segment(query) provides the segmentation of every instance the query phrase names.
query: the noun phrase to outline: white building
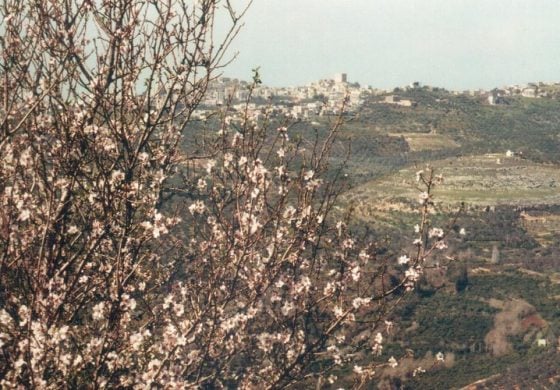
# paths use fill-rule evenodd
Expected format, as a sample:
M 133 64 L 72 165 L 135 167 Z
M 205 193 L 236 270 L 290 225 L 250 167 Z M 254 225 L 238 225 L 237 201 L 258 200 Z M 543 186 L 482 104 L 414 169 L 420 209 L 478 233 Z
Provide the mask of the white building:
M 345 73 L 337 73 L 339 74 L 335 74 L 334 79 L 335 82 L 338 83 L 346 83 L 347 81 L 347 74 Z
M 533 98 L 537 97 L 538 89 L 535 87 L 530 86 L 522 90 L 521 94 L 523 95 L 521 96 Z

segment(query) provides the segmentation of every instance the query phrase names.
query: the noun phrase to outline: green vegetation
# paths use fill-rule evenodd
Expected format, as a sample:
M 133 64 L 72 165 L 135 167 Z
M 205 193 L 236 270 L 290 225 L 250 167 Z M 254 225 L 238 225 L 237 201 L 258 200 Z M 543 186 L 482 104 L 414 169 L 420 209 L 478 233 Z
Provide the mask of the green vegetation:
M 399 96 L 417 101 L 418 105 L 412 108 L 394 107 L 382 104 L 374 104 L 378 97 L 368 104 L 361 116 L 362 119 L 376 124 L 378 129 L 394 133 L 432 133 L 443 134 L 450 137 L 461 146 L 459 153 L 465 155 L 491 153 L 509 150 L 523 153 L 526 157 L 535 161 L 544 161 L 557 162 L 560 158 L 557 152 L 560 142 L 557 136 L 557 125 L 560 120 L 560 101 L 549 99 L 532 99 L 517 97 L 508 99 L 509 104 L 497 106 L 486 105 L 483 98 L 462 95 L 456 96 L 442 90 L 434 91 L 421 89 L 400 92 Z M 413 157 L 417 160 L 423 160 L 423 155 L 419 154 Z
M 515 157 L 507 157 L 504 153 L 465 157 L 448 158 L 429 162 L 437 172 L 443 175 L 445 182 L 434 191 L 437 202 L 449 205 L 464 203 L 481 206 L 504 204 L 517 205 L 554 204 L 560 203 L 560 167 L 555 165 L 549 165 L 537 163 Z M 415 173 L 420 167 L 406 167 L 391 175 L 369 182 L 357 187 L 350 193 L 349 197 L 370 204 L 372 199 L 387 198 L 393 199 L 398 197 L 413 201 L 417 199 L 418 193 L 417 186 L 415 182 Z
M 381 103 L 385 96 L 372 97 L 358 117 L 347 124 L 340 144 L 351 147 L 346 169 L 354 185 L 342 198 L 343 206 L 353 206 L 356 227 L 374 231 L 385 242 L 380 252 L 396 254 L 409 246 L 415 236 L 411 228 L 417 221 L 418 192 L 415 174 L 429 164 L 444 177 L 444 184 L 435 190 L 435 200 L 440 210 L 429 222 L 434 226 L 447 227 L 452 233 L 448 239 L 450 249 L 436 255 L 433 262 L 442 264 L 441 272 L 431 271 L 422 279 L 413 295 L 407 296 L 395 316 L 401 327 L 387 345 L 381 360 L 413 353 L 409 366 L 427 364 L 439 350 L 452 358 L 452 363 L 425 367 L 426 373 L 414 377 L 411 372 L 387 374 L 388 387 L 407 389 L 459 388 L 481 380 L 480 388 L 513 388 L 513 384 L 526 384 L 520 388 L 551 386 L 560 383 L 557 346 L 560 329 L 560 226 L 560 100 L 548 99 L 508 98 L 506 105 L 488 106 L 483 98 L 451 94 L 443 89 L 395 91 L 398 96 L 417 102 L 416 107 L 401 107 Z M 547 347 L 537 346 L 537 339 L 547 339 Z M 503 330 L 504 321 L 513 324 L 510 330 Z M 467 232 L 463 237 L 457 234 L 462 227 Z M 505 374 L 512 371 L 527 372 L 514 375 Z M 463 207 L 456 220 L 456 211 Z
M 523 338 L 527 334 L 533 334 L 530 329 L 522 335 L 509 338 L 515 348 L 511 353 L 501 356 L 493 356 L 488 350 L 485 337 L 494 326 L 494 317 L 500 311 L 489 303 L 489 299 L 523 299 L 531 304 L 548 325 L 547 332 L 551 337 L 560 335 L 560 319 L 559 302 L 555 295 L 560 293 L 560 285 L 551 283 L 543 278 L 535 278 L 515 271 L 506 273 L 469 276 L 469 287 L 462 293 L 440 291 L 429 297 L 417 295 L 411 296 L 396 315 L 402 319 L 403 328 L 408 328 L 402 337 L 405 347 L 413 350 L 418 359 L 430 352 L 434 354 L 440 351 L 448 355 L 452 352 L 455 364 L 451 367 L 441 367 L 430 370 L 418 377 L 410 378 L 405 387 L 411 389 L 458 388 L 482 378 L 501 373 L 513 364 L 526 361 L 548 351 L 550 348 L 540 348 L 535 346 L 535 336 Z M 554 354 L 551 358 L 558 359 Z M 390 353 L 396 351 L 390 348 Z
M 450 137 L 445 135 L 437 134 L 415 133 L 403 133 L 401 134 L 391 134 L 392 136 L 399 137 L 403 137 L 406 141 L 409 146 L 411 151 L 435 150 L 457 148 L 461 146 Z

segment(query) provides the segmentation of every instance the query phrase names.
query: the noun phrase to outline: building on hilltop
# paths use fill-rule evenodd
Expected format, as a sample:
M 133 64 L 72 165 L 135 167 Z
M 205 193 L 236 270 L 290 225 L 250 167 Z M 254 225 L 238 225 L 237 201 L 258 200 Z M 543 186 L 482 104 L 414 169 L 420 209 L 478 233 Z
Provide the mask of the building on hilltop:
M 537 97 L 538 93 L 538 87 L 530 85 L 522 90 L 521 95 L 525 97 L 533 98 Z
M 347 83 L 347 74 L 345 73 L 337 73 L 339 74 L 335 74 L 334 79 L 335 82 L 338 83 Z
M 401 97 L 394 95 L 385 96 L 384 103 L 388 104 L 392 104 L 407 107 L 412 107 L 417 105 L 417 103 L 408 99 L 402 99 Z
M 491 91 L 490 91 L 487 97 L 487 101 L 489 105 L 501 105 L 508 104 L 507 100 L 504 97 L 507 91 L 495 89 Z

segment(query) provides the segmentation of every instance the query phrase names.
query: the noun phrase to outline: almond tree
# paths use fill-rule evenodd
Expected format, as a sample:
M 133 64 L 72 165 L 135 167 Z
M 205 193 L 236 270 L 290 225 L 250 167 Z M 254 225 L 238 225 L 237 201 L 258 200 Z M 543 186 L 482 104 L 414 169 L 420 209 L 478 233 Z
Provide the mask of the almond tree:
M 338 117 L 325 137 L 306 144 L 290 136 L 291 128 L 258 113 L 259 119 L 246 113 L 235 121 L 225 116 L 217 131 L 207 137 L 207 159 L 183 175 L 189 195 L 181 209 L 188 209 L 181 261 L 177 262 L 181 275 L 173 286 L 182 293 L 167 297 L 163 317 L 170 336 L 183 335 L 180 349 L 170 340 L 171 352 L 183 374 L 214 385 L 250 388 L 284 388 L 318 381 L 335 382 L 335 374 L 347 366 L 356 367 L 357 385 L 368 383 L 376 368 L 394 363 L 377 359 L 382 352 L 384 336 L 395 327 L 388 315 L 406 291 L 412 289 L 422 273 L 424 260 L 435 251 L 445 249 L 444 231 L 430 226 L 428 217 L 433 207 L 431 191 L 440 180 L 429 168 L 417 173 L 422 192 L 418 195 L 420 223 L 417 227 L 418 239 L 410 245 L 409 253 L 396 258 L 379 256 L 375 243 L 352 234 L 347 217 L 337 209 L 337 199 L 344 188 L 339 182 L 342 169 L 331 166 L 329 157 L 342 123 L 342 116 Z
M 74 387 L 210 387 L 279 388 L 301 384 L 313 378 L 326 378 L 341 366 L 355 365 L 357 352 L 367 350 L 375 356 L 382 351 L 384 332 L 391 327 L 386 315 L 403 290 L 412 288 L 430 251 L 442 247 L 443 232 L 429 233 L 427 219 L 433 174 L 420 175 L 429 190 L 421 196 L 423 219 L 414 255 L 394 259 L 378 257 L 374 244 L 352 237 L 335 203 L 340 192 L 335 169 L 329 166 L 329 155 L 342 121 L 338 118 L 325 138 L 308 144 L 290 138 L 289 124 L 272 120 L 266 113 L 257 118 L 248 110 L 233 120 L 226 109 L 196 152 L 181 147 L 182 138 L 192 129 L 191 115 L 226 61 L 224 55 L 237 32 L 248 3 L 236 8 L 227 0 L 89 0 L 1 1 L 0 118 L 0 375 L 2 387 L 57 388 Z M 369 367 L 354 369 L 361 378 L 367 378 L 380 363 L 373 359 Z M 181 203 L 168 200 L 169 193 L 185 195 Z

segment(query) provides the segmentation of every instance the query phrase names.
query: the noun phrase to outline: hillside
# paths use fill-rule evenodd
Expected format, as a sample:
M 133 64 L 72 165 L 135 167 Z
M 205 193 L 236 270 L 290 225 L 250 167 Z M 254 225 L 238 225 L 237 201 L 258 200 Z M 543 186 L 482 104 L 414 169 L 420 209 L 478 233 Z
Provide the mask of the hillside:
M 353 209 L 354 228 L 375 236 L 380 244 L 379 253 L 395 257 L 410 249 L 414 236 L 413 227 L 418 221 L 418 194 L 416 173 L 428 165 L 444 176 L 444 182 L 434 193 L 439 212 L 431 216 L 431 224 L 450 230 L 449 248 L 433 256 L 431 266 L 413 294 L 405 297 L 399 310 L 390 315 L 400 327 L 389 341 L 380 359 L 387 361 L 391 356 L 407 358 L 395 370 L 383 370 L 381 389 L 413 389 L 497 387 L 552 385 L 558 375 L 560 320 L 560 151 L 560 101 L 551 99 L 511 98 L 506 105 L 490 106 L 482 98 L 451 94 L 443 90 L 421 89 L 397 92 L 402 97 L 416 101 L 416 106 L 404 107 L 382 103 L 384 96 L 372 97 L 357 115 L 347 117 L 334 150 L 333 167 L 345 164 L 343 179 L 350 188 L 341 197 L 340 210 Z M 317 136 L 320 140 L 334 118 L 320 117 L 312 124 L 303 121 L 290 127 L 290 134 L 310 151 Z M 530 371 L 530 378 L 507 374 L 519 369 Z M 427 372 L 415 377 L 410 373 L 420 365 Z M 444 363 L 437 363 L 435 356 L 440 351 L 447 357 Z M 201 137 L 186 137 L 193 149 Z M 339 375 L 352 381 L 352 372 Z M 537 345 L 541 339 L 546 339 L 546 346 Z M 514 330 L 506 330 L 505 324 L 512 324 Z M 201 134 L 203 130 L 194 128 L 192 133 Z M 467 232 L 464 236 L 458 234 L 462 228 Z M 374 357 L 364 351 L 365 359 Z
M 372 96 L 364 105 L 358 115 L 346 125 L 342 140 L 350 143 L 352 152 L 350 170 L 357 169 L 359 175 L 356 180 L 360 183 L 406 166 L 421 165 L 427 162 L 448 157 L 480 155 L 491 153 L 505 153 L 508 149 L 533 162 L 546 163 L 560 163 L 560 139 L 559 135 L 560 113 L 560 100 L 516 97 L 507 98 L 508 104 L 489 106 L 484 98 L 452 94 L 444 90 L 430 90 L 426 88 L 397 92 L 399 96 L 418 102 L 415 107 L 405 107 L 383 103 L 384 96 Z M 389 148 L 370 147 L 379 144 L 380 139 L 389 139 L 385 143 Z M 398 149 L 394 146 L 398 139 L 404 141 Z
M 560 166 L 533 162 L 515 157 L 507 157 L 504 152 L 474 156 L 457 157 L 431 161 L 428 164 L 444 177 L 444 182 L 434 193 L 438 203 L 448 205 L 463 203 L 479 206 L 512 205 L 521 205 L 525 206 L 560 203 Z M 400 199 L 411 202 L 417 199 L 416 173 L 424 167 L 421 166 L 408 166 L 393 173 L 356 187 L 348 195 L 350 199 L 358 202 L 365 207 L 374 204 L 371 199 Z
M 553 388 L 558 385 L 560 356 L 560 249 L 560 101 L 553 99 L 508 98 L 505 105 L 489 106 L 485 99 L 424 88 L 394 92 L 404 99 L 414 101 L 416 105 L 405 107 L 384 103 L 384 96 L 372 97 L 365 105 L 359 115 L 347 123 L 343 137 L 351 150 L 347 170 L 353 181 L 352 188 L 343 195 L 342 204 L 354 210 L 356 228 L 366 228 L 385 238 L 387 252 L 396 254 L 409 246 L 414 236 L 412 229 L 418 218 L 418 191 L 415 173 L 429 165 L 444 177 L 444 183 L 433 193 L 439 212 L 430 218 L 433 225 L 446 226 L 451 233 L 448 249 L 434 258 L 435 269 L 428 271 L 413 296 L 409 296 L 400 311 L 394 314 L 402 324 L 401 335 L 393 339 L 386 356 L 412 354 L 405 364 L 411 367 L 422 365 L 428 372 L 415 377 L 403 368 L 384 372 L 385 379 L 380 388 L 426 389 L 445 388 Z M 443 364 L 436 364 L 434 357 L 438 350 L 450 359 Z M 467 232 L 463 237 L 456 234 L 462 227 Z

